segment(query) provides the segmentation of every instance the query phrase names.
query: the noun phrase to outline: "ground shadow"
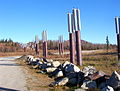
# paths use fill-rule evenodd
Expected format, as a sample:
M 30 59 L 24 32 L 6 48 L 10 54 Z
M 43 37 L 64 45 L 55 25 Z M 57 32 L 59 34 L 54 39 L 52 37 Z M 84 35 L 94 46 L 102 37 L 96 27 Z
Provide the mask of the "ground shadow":
M 0 66 L 21 66 L 18 64 L 0 64 Z
M 19 91 L 21 90 L 17 90 L 8 88 L 0 87 L 0 91 Z

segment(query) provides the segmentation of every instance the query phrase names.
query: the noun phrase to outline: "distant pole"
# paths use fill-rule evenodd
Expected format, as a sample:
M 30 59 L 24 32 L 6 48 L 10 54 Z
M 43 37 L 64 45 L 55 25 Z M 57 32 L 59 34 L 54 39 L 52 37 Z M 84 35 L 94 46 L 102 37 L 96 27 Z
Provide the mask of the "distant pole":
M 39 41 L 38 36 L 35 36 L 35 49 L 36 55 L 39 55 Z
M 77 61 L 77 65 L 83 66 L 82 65 L 82 58 L 81 47 L 81 43 L 80 32 L 81 28 L 80 19 L 80 13 L 79 9 L 73 9 L 73 16 L 74 26 L 76 39 L 76 51 Z
M 61 55 L 61 36 L 60 35 L 58 39 L 59 39 L 58 49 L 59 51 L 59 55 Z
M 108 54 L 109 46 L 109 40 L 107 35 L 106 38 L 106 48 Z
M 73 15 L 70 13 L 68 13 L 68 27 L 69 37 L 70 51 L 70 62 L 73 63 L 75 62 L 75 51 L 74 38 L 74 34 L 73 21 Z
M 117 40 L 117 48 L 118 54 L 117 52 L 118 56 L 118 60 L 120 60 L 120 17 L 115 17 L 115 22 L 116 28 Z
M 46 59 L 48 51 L 47 50 L 47 32 L 45 31 L 44 30 L 42 34 L 43 46 L 43 57 L 45 57 Z
M 58 47 L 59 53 L 59 55 L 63 56 L 64 52 L 64 45 L 63 36 L 59 36 L 58 40 L 59 38 L 58 42 L 59 41 Z
M 64 54 L 64 42 L 63 35 L 61 36 L 62 40 L 62 44 L 61 42 L 62 46 L 62 51 L 61 49 L 62 53 L 62 57 Z

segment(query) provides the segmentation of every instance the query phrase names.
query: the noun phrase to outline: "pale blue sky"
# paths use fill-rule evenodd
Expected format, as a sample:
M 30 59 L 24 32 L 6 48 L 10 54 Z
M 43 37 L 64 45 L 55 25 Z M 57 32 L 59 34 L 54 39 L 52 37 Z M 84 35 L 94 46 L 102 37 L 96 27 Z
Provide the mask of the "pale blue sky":
M 41 35 L 42 31 L 47 29 L 48 33 L 48 39 L 57 40 L 59 35 L 63 35 L 66 40 L 67 40 L 69 36 L 68 32 L 67 19 L 67 13 L 72 11 L 73 8 L 79 8 L 81 12 L 81 25 L 82 23 L 81 38 L 84 40 L 86 40 L 93 43 L 105 43 L 106 39 L 105 41 L 107 34 L 109 37 L 110 43 L 115 44 L 116 42 L 116 37 L 114 19 L 115 17 L 120 15 L 120 0 L 0 0 L 0 39 L 6 38 L 10 38 L 18 42 L 26 42 L 33 41 L 36 34 L 37 35 L 38 35 L 41 40 Z

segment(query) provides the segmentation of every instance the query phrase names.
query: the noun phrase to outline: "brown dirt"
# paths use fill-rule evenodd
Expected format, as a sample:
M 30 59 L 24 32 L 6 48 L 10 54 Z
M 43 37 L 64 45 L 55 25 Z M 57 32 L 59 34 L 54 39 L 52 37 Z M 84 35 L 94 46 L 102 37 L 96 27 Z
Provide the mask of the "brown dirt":
M 69 89 L 66 87 L 62 88 L 64 87 L 49 87 L 49 84 L 52 82 L 54 82 L 54 79 L 53 78 L 49 78 L 48 75 L 40 73 L 36 73 L 39 71 L 34 69 L 30 66 L 28 65 L 27 65 L 23 62 L 19 60 L 19 61 L 16 62 L 21 65 L 22 65 L 23 70 L 26 76 L 27 83 L 27 87 L 28 91 L 65 91 Z

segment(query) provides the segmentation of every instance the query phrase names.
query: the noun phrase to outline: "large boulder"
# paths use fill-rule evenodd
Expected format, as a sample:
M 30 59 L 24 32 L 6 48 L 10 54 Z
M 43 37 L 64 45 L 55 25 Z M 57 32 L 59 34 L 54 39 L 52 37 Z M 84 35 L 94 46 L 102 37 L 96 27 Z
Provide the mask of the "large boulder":
M 119 74 L 115 71 L 114 71 L 111 76 L 107 83 L 107 84 L 115 89 L 120 88 L 120 74 Z
M 81 84 L 81 88 L 86 89 L 97 88 L 97 85 L 95 81 L 89 80 L 84 80 L 82 86 Z
M 75 65 L 71 63 L 69 64 L 68 64 L 64 67 L 64 71 L 65 75 L 69 73 L 76 72 L 80 72 L 79 66 L 78 68 L 76 65 Z
M 114 91 L 114 89 L 112 87 L 108 86 L 105 87 L 99 91 Z

